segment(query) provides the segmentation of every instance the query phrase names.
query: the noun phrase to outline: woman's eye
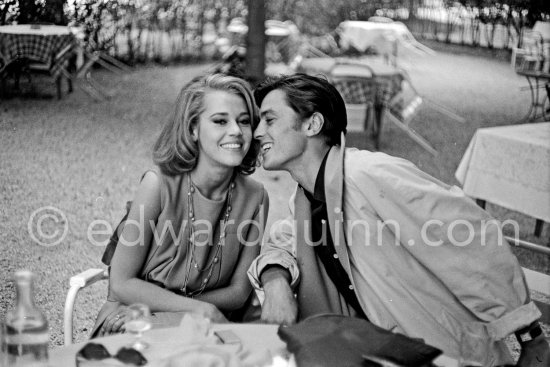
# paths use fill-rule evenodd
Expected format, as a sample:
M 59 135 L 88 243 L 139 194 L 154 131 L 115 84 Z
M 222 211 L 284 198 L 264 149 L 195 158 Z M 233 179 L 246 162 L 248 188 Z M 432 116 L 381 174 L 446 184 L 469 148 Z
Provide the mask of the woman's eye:
M 212 121 L 216 124 L 220 124 L 222 125 L 227 123 L 228 122 L 224 119 L 215 119 Z
M 239 121 L 239 123 L 245 125 L 249 125 L 251 124 L 251 120 L 249 119 L 243 119 Z

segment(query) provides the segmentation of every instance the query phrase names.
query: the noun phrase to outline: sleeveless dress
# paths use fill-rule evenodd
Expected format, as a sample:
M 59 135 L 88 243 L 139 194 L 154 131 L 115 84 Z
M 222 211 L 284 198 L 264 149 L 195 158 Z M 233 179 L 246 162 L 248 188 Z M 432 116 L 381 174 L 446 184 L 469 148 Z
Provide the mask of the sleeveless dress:
M 156 223 L 151 245 L 140 275 L 141 279 L 150 282 L 179 294 L 183 294 L 182 289 L 186 286 L 187 294 L 201 289 L 209 271 L 199 271 L 211 264 L 215 254 L 225 211 L 225 198 L 221 200 L 211 200 L 203 196 L 198 189 L 194 190 L 193 197 L 195 245 L 193 257 L 197 263 L 198 269 L 190 263 L 190 221 L 188 217 L 188 196 L 189 188 L 187 174 L 167 177 L 156 167 L 146 172 L 153 171 L 161 180 L 161 210 Z M 226 226 L 225 242 L 217 255 L 218 260 L 214 262 L 212 271 L 203 292 L 227 286 L 230 281 L 244 246 L 254 244 L 260 245 L 267 218 L 267 208 L 263 205 L 268 195 L 262 184 L 246 176 L 236 174 L 234 180 L 235 186 L 232 191 L 231 210 Z M 92 338 L 108 316 L 122 304 L 109 298 L 100 311 L 92 332 Z

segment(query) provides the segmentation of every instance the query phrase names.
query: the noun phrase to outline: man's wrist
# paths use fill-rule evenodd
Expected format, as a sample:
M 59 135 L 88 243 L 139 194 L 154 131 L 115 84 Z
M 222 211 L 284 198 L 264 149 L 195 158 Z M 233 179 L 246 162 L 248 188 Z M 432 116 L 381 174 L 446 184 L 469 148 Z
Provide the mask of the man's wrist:
M 515 332 L 516 338 L 521 346 L 523 346 L 534 341 L 544 337 L 539 321 L 536 321 L 528 326 Z
M 260 274 L 260 280 L 263 287 L 274 280 L 283 280 L 290 285 L 291 281 L 291 275 L 287 268 L 277 264 L 269 264 L 264 268 Z

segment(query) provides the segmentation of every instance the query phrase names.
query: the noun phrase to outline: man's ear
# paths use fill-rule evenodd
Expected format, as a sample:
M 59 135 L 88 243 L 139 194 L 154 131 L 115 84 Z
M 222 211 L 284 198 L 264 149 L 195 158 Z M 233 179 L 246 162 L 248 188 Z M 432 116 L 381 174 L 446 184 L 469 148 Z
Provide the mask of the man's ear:
M 321 131 L 324 124 L 324 117 L 321 113 L 317 112 L 315 112 L 306 120 L 305 127 L 305 131 L 307 136 L 314 136 L 318 135 Z

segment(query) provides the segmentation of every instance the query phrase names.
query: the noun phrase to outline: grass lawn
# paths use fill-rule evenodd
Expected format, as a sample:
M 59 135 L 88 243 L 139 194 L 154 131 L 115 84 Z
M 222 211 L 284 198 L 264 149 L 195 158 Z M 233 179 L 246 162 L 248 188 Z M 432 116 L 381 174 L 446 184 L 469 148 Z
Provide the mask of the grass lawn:
M 38 93 L 0 100 L 0 317 L 14 302 L 13 272 L 19 268 L 29 268 L 38 275 L 35 286 L 36 299 L 50 321 L 52 346 L 62 344 L 63 305 L 70 277 L 88 268 L 99 266 L 103 248 L 89 240 L 89 230 L 94 221 L 104 221 L 113 226 L 117 224 L 123 214 L 126 201 L 131 200 L 143 171 L 152 164 L 150 158 L 151 146 L 182 85 L 192 77 L 206 69 L 208 65 L 165 66 L 141 67 L 128 75 L 118 76 L 100 70 L 95 73 L 97 80 L 115 96 L 108 101 L 95 102 L 79 89 L 60 100 L 36 97 L 45 93 L 56 94 L 52 80 L 40 79 L 32 83 Z M 512 124 L 526 114 L 529 100 L 529 93 L 519 91 L 527 83 L 514 73 L 507 61 L 492 56 L 443 51 L 432 57 L 408 57 L 401 60 L 420 92 L 430 98 L 451 108 L 466 119 L 466 123 L 460 124 L 425 106 L 413 122 L 413 127 L 430 141 L 440 152 L 439 157 L 432 157 L 396 128 L 386 123 L 382 137 L 382 151 L 409 159 L 429 173 L 446 182 L 457 184 L 454 173 L 471 137 L 478 128 Z M 294 186 L 288 174 L 280 172 L 266 172 L 261 169 L 254 176 L 263 182 L 270 193 L 271 205 L 269 223 L 283 216 L 286 211 L 288 198 Z M 106 295 L 106 286 L 104 282 L 84 291 L 77 300 L 75 322 L 78 340 L 84 340 Z M 49 206 L 57 208 L 66 218 L 58 222 L 46 220 L 46 234 L 62 231 L 67 223 L 68 231 L 62 242 L 54 246 L 39 246 L 34 243 L 28 229 L 29 220 L 36 211 Z M 547 224 L 540 239 L 533 236 L 534 219 L 488 204 L 488 210 L 499 219 L 516 219 L 521 223 L 521 238 L 542 244 L 547 244 L 550 232 Z M 539 255 L 521 254 L 522 264 L 550 273 L 549 259 Z M 350 133 L 347 144 L 372 150 L 372 142 L 361 133 Z M 108 234 L 94 236 L 95 241 L 107 240 Z M 23 84 L 23 91 L 28 91 L 29 85 Z

